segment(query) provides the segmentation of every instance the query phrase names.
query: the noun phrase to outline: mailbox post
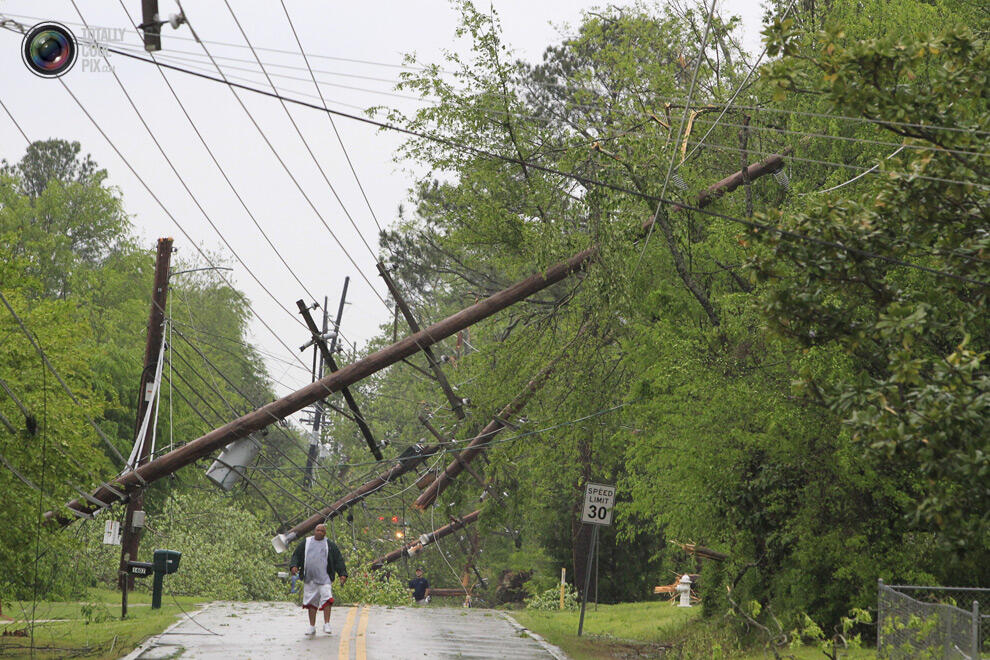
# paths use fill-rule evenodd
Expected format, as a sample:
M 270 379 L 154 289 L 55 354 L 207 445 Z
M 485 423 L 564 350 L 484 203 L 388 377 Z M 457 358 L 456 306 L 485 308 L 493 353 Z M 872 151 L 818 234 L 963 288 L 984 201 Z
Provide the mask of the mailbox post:
M 151 609 L 160 609 L 163 587 L 164 576 L 177 571 L 181 557 L 181 552 L 170 550 L 154 550 L 153 562 L 147 562 L 127 561 L 127 573 L 135 577 L 146 577 L 150 575 L 154 575 Z M 123 602 L 122 618 L 126 618 L 126 598 Z

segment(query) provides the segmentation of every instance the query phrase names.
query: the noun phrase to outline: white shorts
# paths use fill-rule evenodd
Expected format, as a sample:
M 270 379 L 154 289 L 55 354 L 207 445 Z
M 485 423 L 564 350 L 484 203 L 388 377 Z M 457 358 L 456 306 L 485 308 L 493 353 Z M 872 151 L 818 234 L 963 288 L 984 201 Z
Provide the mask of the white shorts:
M 328 583 L 326 584 L 318 584 L 304 583 L 303 592 L 302 607 L 309 609 L 315 609 L 322 610 L 333 604 L 334 600 L 332 594 L 332 585 Z

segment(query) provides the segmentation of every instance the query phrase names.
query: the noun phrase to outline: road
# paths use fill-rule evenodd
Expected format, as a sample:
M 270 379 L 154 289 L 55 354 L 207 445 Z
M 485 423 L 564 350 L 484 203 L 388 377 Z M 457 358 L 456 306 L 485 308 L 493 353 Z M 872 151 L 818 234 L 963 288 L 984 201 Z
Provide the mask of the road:
M 315 637 L 304 636 L 307 623 L 305 613 L 297 606 L 286 603 L 251 603 L 217 602 L 172 627 L 127 656 L 125 660 L 163 660 L 168 657 L 189 660 L 237 660 L 279 658 L 336 658 L 340 660 L 383 660 L 397 658 L 497 658 L 501 660 L 545 660 L 566 658 L 559 650 L 518 629 L 500 612 L 482 609 L 357 606 L 334 608 L 331 621 L 333 633 L 324 635 L 321 624 Z

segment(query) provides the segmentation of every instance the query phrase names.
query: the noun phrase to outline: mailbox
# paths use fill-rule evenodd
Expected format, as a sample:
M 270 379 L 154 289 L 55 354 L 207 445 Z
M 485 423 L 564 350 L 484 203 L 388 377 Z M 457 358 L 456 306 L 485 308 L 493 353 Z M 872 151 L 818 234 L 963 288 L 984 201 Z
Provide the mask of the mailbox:
M 127 573 L 136 577 L 146 577 L 151 575 L 153 571 L 153 564 L 148 562 L 128 561 L 127 564 Z
M 177 571 L 181 557 L 181 552 L 170 550 L 161 550 L 159 549 L 154 551 L 153 560 L 154 569 L 155 573 L 168 574 L 174 573 Z
M 161 606 L 161 599 L 163 588 L 164 575 L 176 572 L 178 568 L 181 557 L 181 552 L 177 551 L 156 549 L 154 552 L 152 565 L 154 574 L 152 601 L 151 609 L 159 609 Z

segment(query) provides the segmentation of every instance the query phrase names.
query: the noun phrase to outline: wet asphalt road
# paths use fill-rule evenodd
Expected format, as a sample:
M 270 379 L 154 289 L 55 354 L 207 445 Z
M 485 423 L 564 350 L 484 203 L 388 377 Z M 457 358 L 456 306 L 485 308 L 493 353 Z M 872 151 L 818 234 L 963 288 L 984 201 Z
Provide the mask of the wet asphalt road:
M 126 660 L 162 660 L 169 657 L 187 660 L 235 660 L 279 658 L 297 659 L 314 658 L 348 660 L 381 660 L 409 658 L 497 658 L 501 660 L 544 660 L 566 657 L 559 651 L 520 631 L 499 612 L 481 609 L 356 606 L 334 606 L 331 619 L 332 634 L 322 633 L 322 614 L 318 615 L 317 634 L 313 637 L 304 636 L 308 623 L 305 613 L 297 606 L 285 603 L 246 603 L 216 602 L 195 615 L 195 621 L 186 619 L 128 656 Z

